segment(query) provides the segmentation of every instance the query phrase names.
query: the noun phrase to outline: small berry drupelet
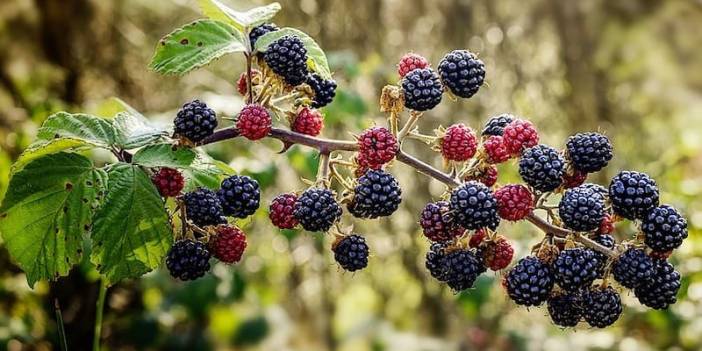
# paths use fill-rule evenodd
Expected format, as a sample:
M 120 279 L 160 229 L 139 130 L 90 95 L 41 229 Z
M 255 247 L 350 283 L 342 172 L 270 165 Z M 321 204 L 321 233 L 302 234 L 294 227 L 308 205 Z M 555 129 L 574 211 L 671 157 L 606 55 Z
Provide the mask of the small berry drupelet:
M 251 104 L 243 107 L 238 116 L 236 122 L 236 127 L 240 134 L 250 140 L 258 140 L 267 136 L 271 130 L 272 126 L 272 120 L 270 114 L 263 106 L 256 104 Z
M 561 186 L 565 163 L 564 160 L 558 151 L 553 148 L 546 145 L 540 144 L 524 150 L 519 161 L 519 174 L 525 182 L 536 190 L 544 192 L 552 191 Z
M 446 258 L 445 245 L 441 243 L 433 243 L 430 248 L 425 257 L 425 266 L 432 276 L 436 279 L 440 281 L 446 281 L 446 274 L 448 270 L 446 263 Z
M 247 71 L 242 72 L 237 81 L 237 92 L 242 96 L 246 96 L 248 91 Z M 251 69 L 252 81 L 252 86 L 255 86 L 256 82 L 261 76 L 261 72 L 255 69 Z
M 612 272 L 615 280 L 623 286 L 627 288 L 632 289 L 648 281 L 654 274 L 653 260 L 642 249 L 630 248 L 618 257 L 618 259 L 613 263 Z
M 519 305 L 530 306 L 539 306 L 548 298 L 554 284 L 553 273 L 551 267 L 536 257 L 529 256 L 521 259 L 513 269 L 505 276 L 504 285 L 510 298 Z
M 457 224 L 467 229 L 472 230 L 486 227 L 494 230 L 498 226 L 500 219 L 497 212 L 497 202 L 490 189 L 483 184 L 476 181 L 469 181 L 459 186 L 452 191 L 450 198 L 450 208 Z
M 323 127 L 323 116 L 319 110 L 313 109 L 307 107 L 303 107 L 298 113 L 293 122 L 291 127 L 292 131 L 312 136 L 316 136 L 319 135 Z
M 331 227 L 341 216 L 342 210 L 335 198 L 334 194 L 331 190 L 322 188 L 309 188 L 302 193 L 298 198 L 294 206 L 294 216 L 306 231 L 328 231 Z
M 446 54 L 441 60 L 438 66 L 438 70 L 443 83 L 454 95 L 464 98 L 470 98 L 477 92 L 484 82 L 485 76 L 485 68 L 483 62 L 472 53 L 466 50 L 455 50 Z
M 369 168 L 377 168 L 377 166 L 390 162 L 395 156 L 398 150 L 398 145 L 397 140 L 387 128 L 381 127 L 374 127 L 366 130 L 358 137 L 359 153 L 369 166 Z
M 211 190 L 203 188 L 199 188 L 191 192 L 184 194 L 183 200 L 186 210 L 186 217 L 198 226 L 203 226 L 223 224 L 227 222 L 219 199 L 216 193 Z
M 623 309 L 621 299 L 619 295 L 611 286 L 605 287 L 596 286 L 584 291 L 582 298 L 582 306 L 583 316 L 585 320 L 590 326 L 598 328 L 604 328 L 613 324 L 618 319 L 621 314 Z
M 581 185 L 587 180 L 588 173 L 583 172 L 575 170 L 572 172 L 568 172 L 567 169 L 563 176 L 563 181 L 562 186 L 566 189 L 573 188 Z
M 520 155 L 524 149 L 532 147 L 538 144 L 539 138 L 538 133 L 532 123 L 526 120 L 516 119 L 504 127 L 503 134 L 504 142 L 508 151 L 514 156 Z
M 582 288 L 589 286 L 597 277 L 599 262 L 595 254 L 592 250 L 583 248 L 572 248 L 561 251 L 554 263 L 554 274 L 555 282 L 563 289 L 568 292 L 576 292 Z
M 480 261 L 472 251 L 466 250 L 456 250 L 447 254 L 445 258 L 445 263 L 447 270 L 445 274 L 445 277 L 447 285 L 457 292 L 467 289 L 472 287 L 475 281 L 480 274 L 486 271 L 486 268 Z
M 658 309 L 665 309 L 670 305 L 676 303 L 677 299 L 677 294 L 681 285 L 681 276 L 670 263 L 663 259 L 654 259 L 654 273 L 650 280 L 636 287 L 634 291 L 635 295 L 642 304 L 651 308 Z
M 389 216 L 397 210 L 402 199 L 401 195 L 402 191 L 395 177 L 391 174 L 383 170 L 368 170 L 365 174 L 357 179 L 353 194 L 353 198 L 348 205 L 348 209 L 351 214 L 358 218 L 373 218 Z
M 469 240 L 469 247 L 474 248 L 478 248 L 487 236 L 487 231 L 483 228 L 482 228 L 475 231 Z
M 505 113 L 491 118 L 487 121 L 481 134 L 483 136 L 502 136 L 505 127 L 509 124 L 513 122 L 515 118 L 513 115 Z
M 443 242 L 451 240 L 461 235 L 465 230 L 459 226 L 452 222 L 452 218 L 449 214 L 450 211 L 448 202 L 444 201 L 440 201 L 438 202 L 428 203 L 424 208 L 421 214 L 419 223 L 423 230 L 423 234 L 430 240 L 434 242 Z
M 454 124 L 447 128 L 443 137 L 440 138 L 441 153 L 445 159 L 460 162 L 468 160 L 475 155 L 477 148 L 477 140 L 473 131 L 468 127 L 463 124 Z
M 334 257 L 341 267 L 346 270 L 351 272 L 365 268 L 368 263 L 369 249 L 363 237 L 358 235 L 348 235 L 350 236 L 339 237 L 333 245 L 332 249 L 334 253 Z
M 239 262 L 247 246 L 246 237 L 245 233 L 237 227 L 231 226 L 219 226 L 216 231 L 216 235 L 211 237 L 208 243 L 209 250 L 215 258 L 224 263 L 231 264 Z
M 558 293 L 548 299 L 547 304 L 549 314 L 553 323 L 561 327 L 567 328 L 568 327 L 574 327 L 579 323 L 582 318 L 582 312 L 580 297 L 576 294 L 562 293 Z
M 517 221 L 522 219 L 531 214 L 534 208 L 534 197 L 528 188 L 519 184 L 508 184 L 496 190 L 494 196 L 497 201 L 499 216 L 503 219 L 511 221 Z
M 514 253 L 514 249 L 508 240 L 503 236 L 497 236 L 494 241 L 487 242 L 487 244 L 479 250 L 480 254 L 485 265 L 493 271 L 498 271 L 507 267 L 512 261 Z
M 559 215 L 565 226 L 576 231 L 581 231 L 585 232 L 598 229 L 605 215 L 605 199 L 601 194 L 586 186 L 580 186 L 567 190 L 561 199 L 558 208 Z
M 641 229 L 645 236 L 644 243 L 654 251 L 669 251 L 678 248 L 688 235 L 686 219 L 674 208 L 668 205 L 661 205 L 651 210 L 643 219 L 641 225 Z
M 291 229 L 297 226 L 298 222 L 293 215 L 295 202 L 297 201 L 297 196 L 292 193 L 285 193 L 277 196 L 272 200 L 269 209 L 269 218 L 275 226 L 281 229 Z
M 310 73 L 307 77 L 306 83 L 311 87 L 314 94 L 312 101 L 312 108 L 320 108 L 325 106 L 332 102 L 336 94 L 337 83 L 333 80 L 329 79 L 324 79 L 319 75 L 315 73 Z
M 158 190 L 161 196 L 166 197 L 174 197 L 181 193 L 184 186 L 184 177 L 178 170 L 164 167 L 152 175 L 152 181 Z
M 576 170 L 587 173 L 597 172 L 606 166 L 613 156 L 612 151 L 612 144 L 606 136 L 599 133 L 589 132 L 587 133 L 581 133 L 571 136 L 568 140 L 566 146 L 568 158 Z
M 306 81 L 308 73 L 307 64 L 307 51 L 303 43 L 299 37 L 292 35 L 286 35 L 271 44 L 266 50 L 263 57 L 265 62 L 275 74 L 281 76 L 286 83 L 293 86 L 299 85 Z
M 279 29 L 275 24 L 271 23 L 264 23 L 255 27 L 251 30 L 249 34 L 250 44 L 252 49 L 254 48 L 257 40 L 259 38 L 265 34 L 270 33 L 268 32 L 278 31 Z
M 614 212 L 622 217 L 633 220 L 638 219 L 643 219 L 652 208 L 658 206 L 659 202 L 659 191 L 656 182 L 651 178 L 647 174 L 633 171 L 620 171 L 611 181 L 609 188 L 609 194 Z
M 401 79 L 410 72 L 416 69 L 421 69 L 428 68 L 430 65 L 426 58 L 420 55 L 413 53 L 407 53 L 402 57 L 397 65 L 397 70 Z
M 209 260 L 210 258 L 210 253 L 205 245 L 200 242 L 187 239 L 176 241 L 169 251 L 166 258 L 166 266 L 171 276 L 183 281 L 194 280 L 203 276 L 210 268 Z
M 512 157 L 504 142 L 504 138 L 501 136 L 490 136 L 483 141 L 482 145 L 485 152 L 487 162 L 492 164 L 496 164 L 504 162 L 508 160 Z
M 225 215 L 240 218 L 245 218 L 254 213 L 258 208 L 260 204 L 260 189 L 257 181 L 247 176 L 232 175 L 221 182 L 221 187 L 217 193 Z
M 410 72 L 403 78 L 401 83 L 404 94 L 404 103 L 407 108 L 417 111 L 426 111 L 431 109 L 438 105 L 442 99 L 443 89 L 438 76 L 431 68 L 425 68 L 421 69 L 416 69 Z
M 204 103 L 198 100 L 194 100 L 183 105 L 174 120 L 174 135 L 186 138 L 192 142 L 196 143 L 211 135 L 218 124 L 215 112 Z

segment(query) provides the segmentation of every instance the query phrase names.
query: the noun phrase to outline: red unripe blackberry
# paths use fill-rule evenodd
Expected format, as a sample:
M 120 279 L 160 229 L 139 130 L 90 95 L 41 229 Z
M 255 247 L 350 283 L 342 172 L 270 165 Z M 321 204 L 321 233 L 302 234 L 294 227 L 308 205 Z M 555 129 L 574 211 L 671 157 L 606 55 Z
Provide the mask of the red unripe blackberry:
M 484 264 L 493 271 L 498 271 L 507 267 L 512 261 L 514 253 L 514 249 L 509 241 L 504 236 L 497 236 L 494 241 L 488 242 L 480 251 Z
M 222 262 L 229 264 L 231 264 L 239 262 L 247 246 L 246 236 L 242 230 L 237 227 L 229 226 L 219 226 L 216 231 L 216 235 L 211 237 L 208 244 L 209 249 L 213 256 Z
M 291 129 L 296 132 L 312 136 L 316 136 L 319 135 L 323 127 L 323 117 L 320 111 L 306 107 L 303 107 L 298 113 L 294 120 L 292 124 Z
M 420 55 L 413 53 L 406 53 L 401 59 L 397 65 L 398 74 L 402 78 L 408 73 L 416 69 L 421 69 L 429 67 L 429 63 L 426 58 Z
M 270 114 L 263 106 L 255 104 L 251 104 L 243 107 L 243 108 L 239 114 L 236 123 L 236 127 L 241 135 L 250 140 L 258 140 L 268 135 L 272 127 L 272 120 Z
M 606 214 L 602 220 L 599 227 L 598 232 L 598 234 L 611 234 L 614 230 L 614 223 L 612 217 L 612 215 L 608 214 Z
M 509 184 L 497 189 L 494 194 L 497 201 L 498 209 L 498 213 L 501 218 L 512 221 L 517 221 L 522 219 L 531 213 L 534 208 L 534 199 L 532 194 L 529 189 L 522 185 L 518 184 Z
M 447 128 L 445 133 L 440 142 L 441 144 L 441 153 L 445 159 L 459 162 L 468 160 L 473 157 L 477 149 L 477 140 L 474 132 L 463 124 L 454 124 Z
M 420 224 L 423 229 L 424 235 L 430 240 L 434 242 L 443 242 L 451 240 L 461 235 L 465 230 L 459 226 L 452 222 L 452 217 L 447 213 L 450 211 L 448 202 L 444 201 L 438 201 L 440 202 L 429 203 L 425 206 L 420 216 Z
M 582 296 L 582 305 L 583 317 L 590 326 L 598 328 L 603 328 L 611 325 L 618 319 L 621 314 L 623 309 L 620 296 L 611 286 L 605 287 L 596 286 L 585 291 Z
M 178 170 L 170 168 L 163 167 L 152 176 L 152 180 L 162 197 L 174 197 L 181 193 L 184 186 L 184 177 Z
M 585 181 L 587 179 L 588 173 L 583 172 L 575 170 L 571 173 L 566 171 L 563 176 L 562 186 L 567 189 L 576 187 L 582 185 Z
M 518 119 L 508 124 L 503 131 L 503 136 L 506 148 L 513 156 L 517 156 L 521 154 L 522 150 L 528 148 L 532 147 L 538 144 L 539 138 L 538 133 L 532 123 L 529 121 Z
M 247 72 L 245 71 L 243 72 L 242 72 L 238 80 L 237 81 L 237 90 L 241 96 L 246 96 L 248 91 Z M 261 72 L 255 69 L 251 69 L 252 81 L 252 87 L 256 85 L 255 82 L 261 74 Z
M 378 170 L 382 168 L 383 164 L 371 164 L 366 158 L 365 154 L 357 153 L 353 158 L 353 162 L 356 166 L 356 169 L 354 170 L 354 174 L 357 178 L 362 176 L 369 170 L 373 169 L 374 170 Z
M 487 235 L 487 231 L 483 228 L 479 228 L 481 229 L 476 230 L 469 240 L 469 247 L 474 248 L 475 248 L 479 247 L 482 242 L 483 242 Z
M 487 167 L 483 168 L 477 176 L 470 176 L 465 178 L 464 181 L 476 180 L 482 183 L 488 187 L 491 187 L 496 184 L 498 177 L 498 171 L 496 165 L 488 165 Z
M 651 251 L 648 256 L 655 260 L 657 259 L 661 260 L 665 260 L 669 258 L 672 255 L 673 251 L 674 250 L 669 250 L 671 251 Z
M 297 200 L 297 196 L 292 193 L 285 193 L 277 196 L 272 200 L 269 209 L 269 217 L 272 223 L 277 227 L 281 229 L 293 229 L 298 223 L 294 216 L 294 205 Z
M 396 139 L 388 129 L 383 127 L 373 127 L 364 131 L 358 138 L 359 152 L 367 162 L 370 168 L 387 163 L 394 158 L 398 150 L 398 144 Z
M 510 159 L 512 156 L 506 145 L 502 136 L 490 136 L 483 141 L 483 147 L 485 151 L 486 155 L 487 162 L 492 164 L 496 164 L 504 162 Z

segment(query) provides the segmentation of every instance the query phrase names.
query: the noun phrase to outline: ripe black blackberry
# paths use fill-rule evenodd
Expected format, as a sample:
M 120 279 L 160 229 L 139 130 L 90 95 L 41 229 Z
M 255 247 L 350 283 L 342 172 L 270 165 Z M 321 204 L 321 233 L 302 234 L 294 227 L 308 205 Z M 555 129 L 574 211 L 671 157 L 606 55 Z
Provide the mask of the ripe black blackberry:
M 539 306 L 548 298 L 554 284 L 553 272 L 551 267 L 536 257 L 529 256 L 521 259 L 513 269 L 505 276 L 503 284 L 507 291 L 510 298 L 517 304 L 527 306 Z
M 365 268 L 368 263 L 369 249 L 363 237 L 358 235 L 349 235 L 338 239 L 334 244 L 332 248 L 335 260 L 346 270 L 351 272 Z
M 476 255 L 472 251 L 466 250 L 457 250 L 447 254 L 445 257 L 445 263 L 447 270 L 445 274 L 445 281 L 454 291 L 458 292 L 472 287 L 477 277 L 487 269 Z
M 218 124 L 215 112 L 204 103 L 198 100 L 194 100 L 183 105 L 174 120 L 174 135 L 184 137 L 191 141 L 196 143 L 211 135 Z
M 328 231 L 335 222 L 341 217 L 342 211 L 334 196 L 334 194 L 331 190 L 322 188 L 309 188 L 299 196 L 294 206 L 294 216 L 306 231 Z
M 590 231 L 598 229 L 605 215 L 605 200 L 602 195 L 591 188 L 584 186 L 579 186 L 567 190 L 561 199 L 559 205 L 559 215 L 565 226 L 576 231 Z
M 216 193 L 211 190 L 203 188 L 199 188 L 191 192 L 186 193 L 183 197 L 183 201 L 186 209 L 186 215 L 188 219 L 198 226 L 203 226 L 223 224 L 227 222 L 220 202 Z
M 423 233 L 427 238 L 433 242 L 445 242 L 453 239 L 461 235 L 465 230 L 454 223 L 450 214 L 449 202 L 443 201 L 439 201 L 434 203 L 428 203 L 424 208 L 420 216 L 420 225 L 423 229 Z
M 254 213 L 258 208 L 260 204 L 260 191 L 258 181 L 247 176 L 232 175 L 221 182 L 221 187 L 217 194 L 223 209 L 225 215 L 240 218 L 245 218 Z
M 572 248 L 561 251 L 554 263 L 553 267 L 555 282 L 563 289 L 568 292 L 575 292 L 591 284 L 596 279 L 599 263 L 593 251 L 589 249 L 579 248 Z
M 659 192 L 656 182 L 651 178 L 647 174 L 633 171 L 622 171 L 612 179 L 609 188 L 609 194 L 614 212 L 623 217 L 634 220 L 644 218 L 650 209 L 659 205 Z
M 540 144 L 523 150 L 519 164 L 519 173 L 523 180 L 535 189 L 544 192 L 553 191 L 561 185 L 564 172 L 565 161 L 557 150 L 544 144 Z
M 357 218 L 375 218 L 390 215 L 397 210 L 402 199 L 401 195 L 402 191 L 395 177 L 391 174 L 383 170 L 368 170 L 364 175 L 357 179 L 352 201 L 347 206 L 350 213 Z
M 254 48 L 257 40 L 259 38 L 265 34 L 270 33 L 268 32 L 278 31 L 279 29 L 275 24 L 271 23 L 264 23 L 255 27 L 250 31 L 249 36 L 251 48 Z
M 616 242 L 614 236 L 607 234 L 600 234 L 593 237 L 593 240 L 601 245 L 610 249 L 614 248 Z M 604 270 L 608 261 L 609 257 L 603 253 L 597 251 L 593 251 L 598 261 L 597 274 L 597 278 L 602 278 L 604 274 Z
M 312 103 L 312 107 L 317 108 L 323 107 L 332 102 L 334 98 L 336 93 L 335 93 L 337 86 L 336 82 L 333 80 L 328 80 L 323 78 L 316 73 L 312 73 L 307 76 L 306 83 L 313 89 L 314 95 Z
M 513 115 L 505 113 L 491 118 L 487 121 L 481 134 L 483 136 L 492 136 L 490 135 L 498 136 L 502 136 L 505 127 L 515 119 Z
M 593 327 L 602 328 L 612 325 L 618 319 L 621 314 L 623 309 L 620 296 L 611 286 L 605 287 L 596 286 L 584 292 L 582 298 L 582 305 L 583 317 L 588 324 Z
M 441 243 L 433 243 L 430 248 L 425 257 L 425 266 L 432 276 L 436 279 L 440 281 L 445 282 L 447 278 L 446 276 L 448 269 L 446 262 L 446 258 L 445 245 Z
M 205 244 L 192 240 L 186 239 L 177 241 L 171 248 L 168 253 L 166 259 L 166 265 L 172 277 L 179 279 L 183 281 L 194 280 L 203 276 L 210 268 L 209 260 L 211 256 Z
M 454 221 L 459 225 L 469 230 L 473 230 L 486 227 L 495 230 L 499 224 L 500 218 L 498 215 L 498 209 L 497 202 L 493 195 L 492 191 L 482 183 L 475 181 L 468 181 L 453 190 L 451 194 L 449 208 L 453 211 Z
M 653 276 L 654 272 L 653 261 L 642 249 L 630 248 L 618 257 L 618 259 L 614 262 L 612 270 L 613 275 L 616 281 L 626 288 L 632 289 L 648 281 Z
M 547 302 L 548 311 L 552 321 L 555 324 L 562 327 L 575 327 L 582 318 L 581 298 L 578 294 L 561 293 L 550 297 Z
M 681 285 L 681 276 L 670 263 L 662 259 L 656 259 L 654 262 L 654 273 L 651 279 L 647 282 L 636 287 L 634 291 L 636 296 L 642 304 L 655 309 L 665 309 L 670 305 L 676 303 L 678 291 Z
M 433 108 L 440 103 L 442 99 L 443 89 L 438 76 L 431 68 L 426 68 L 422 69 L 416 69 L 410 72 L 403 78 L 401 83 L 404 94 L 404 103 L 407 108 L 418 111 L 425 111 Z
M 688 235 L 686 219 L 674 208 L 668 205 L 662 205 L 651 210 L 643 219 L 641 225 L 641 229 L 645 235 L 645 244 L 655 251 L 667 251 L 675 249 L 679 247 Z
M 612 151 L 612 145 L 607 137 L 599 133 L 589 132 L 587 133 L 581 133 L 571 136 L 568 140 L 566 145 L 568 157 L 575 169 L 587 173 L 597 172 L 607 165 L 613 156 Z
M 286 35 L 271 44 L 266 50 L 263 57 L 267 65 L 272 69 L 274 73 L 282 77 L 287 84 L 294 86 L 304 83 L 308 75 L 307 62 L 307 51 L 299 37 L 292 35 Z
M 484 82 L 485 74 L 485 68 L 483 62 L 472 53 L 466 50 L 454 50 L 445 55 L 437 67 L 443 83 L 454 95 L 464 98 L 470 98 L 477 92 Z

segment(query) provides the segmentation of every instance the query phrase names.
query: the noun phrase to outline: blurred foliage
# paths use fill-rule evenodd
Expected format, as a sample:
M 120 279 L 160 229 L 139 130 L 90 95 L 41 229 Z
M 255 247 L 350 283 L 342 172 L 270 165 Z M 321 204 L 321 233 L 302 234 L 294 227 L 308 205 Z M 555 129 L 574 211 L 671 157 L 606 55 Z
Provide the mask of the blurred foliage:
M 487 68 L 487 84 L 475 98 L 455 103 L 448 100 L 422 120 L 425 129 L 460 121 L 477 129 L 488 116 L 508 111 L 533 120 L 540 130 L 543 141 L 561 148 L 567 135 L 580 130 L 603 130 L 615 141 L 615 160 L 591 181 L 605 183 L 619 168 L 648 171 L 660 184 L 663 200 L 681 208 L 690 221 L 690 237 L 672 259 L 684 276 L 678 304 L 666 311 L 645 310 L 629 295 L 622 296 L 627 306 L 622 318 L 612 329 L 562 331 L 549 323 L 544 309 L 518 309 L 503 294 L 498 273 L 482 276 L 474 290 L 455 295 L 431 279 L 422 266 L 427 244 L 420 236 L 416 216 L 426 202 L 441 195 L 442 186 L 397 163 L 392 168 L 403 186 L 403 207 L 393 218 L 355 223 L 357 232 L 366 233 L 373 252 L 368 270 L 351 275 L 338 271 L 329 253 L 329 239 L 296 231 L 277 231 L 266 221 L 266 206 L 240 225 L 248 232 L 250 245 L 243 263 L 232 267 L 216 265 L 211 276 L 192 283 L 177 283 L 161 270 L 138 281 L 124 282 L 110 289 L 102 339 L 109 350 L 563 350 L 699 350 L 702 346 L 702 197 L 702 35 L 702 4 L 698 1 L 622 0 L 618 1 L 500 0 L 283 0 L 276 23 L 305 30 L 326 50 L 340 88 L 335 102 L 326 108 L 325 136 L 343 138 L 383 119 L 376 106 L 381 86 L 397 81 L 394 63 L 405 51 L 416 51 L 435 63 L 451 48 L 466 48 L 479 53 Z M 12 0 L 0 2 L 0 175 L 0 195 L 7 187 L 9 167 L 49 114 L 59 110 L 99 112 L 104 100 L 117 95 L 159 123 L 169 123 L 180 104 L 199 96 L 223 116 L 233 116 L 242 105 L 233 83 L 243 69 L 243 60 L 223 60 L 181 78 L 159 76 L 146 68 L 158 39 L 173 28 L 198 17 L 193 0 Z M 60 302 L 71 350 L 86 350 L 91 346 L 97 274 L 86 263 L 58 283 L 40 283 L 31 291 L 22 273 L 10 261 L 5 250 L 0 248 L 0 350 L 58 350 L 53 304 Z M 275 140 L 254 144 L 234 140 L 207 147 L 208 154 L 259 180 L 267 200 L 279 192 L 304 189 L 301 178 L 314 179 L 317 161 L 314 152 L 295 146 L 282 157 L 275 153 L 282 147 Z M 526 254 L 539 235 L 527 225 L 505 223 L 500 230 L 515 242 L 518 257 Z M 410 151 L 440 167 L 440 160 L 421 145 L 407 145 Z M 514 165 L 501 166 L 501 182 L 519 182 Z M 228 0 L 236 8 L 254 7 L 264 1 Z M 631 228 L 621 228 L 619 235 L 631 235 Z

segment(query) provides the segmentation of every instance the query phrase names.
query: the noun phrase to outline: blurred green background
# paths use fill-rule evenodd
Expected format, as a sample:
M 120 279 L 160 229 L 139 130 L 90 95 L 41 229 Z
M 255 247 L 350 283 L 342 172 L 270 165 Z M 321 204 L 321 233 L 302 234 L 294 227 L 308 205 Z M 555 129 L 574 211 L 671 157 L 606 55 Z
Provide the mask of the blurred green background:
M 574 1 L 552 0 L 281 0 L 283 9 L 274 20 L 280 25 L 298 27 L 317 39 L 326 51 L 340 87 L 335 102 L 326 109 L 326 137 L 346 138 L 373 123 L 384 123 L 376 105 L 382 85 L 396 82 L 395 62 L 408 50 L 427 56 L 435 66 L 446 51 L 462 47 L 478 53 L 487 66 L 487 83 L 474 98 L 453 103 L 447 99 L 421 121 L 423 130 L 460 121 L 478 129 L 489 116 L 509 111 L 532 120 L 540 130 L 542 141 L 561 148 L 567 135 L 584 130 L 604 130 L 615 143 L 615 158 L 605 170 L 589 179 L 604 184 L 620 169 L 636 169 L 653 175 L 662 189 L 662 201 L 677 206 L 689 217 L 690 237 L 671 259 L 684 276 L 678 303 L 665 312 L 642 309 L 632 294 L 624 293 L 625 311 L 619 322 L 609 329 L 562 330 L 551 325 L 544 309 L 518 309 L 501 290 L 499 274 L 484 274 L 473 290 L 456 295 L 432 279 L 422 265 L 428 243 L 421 236 L 415 219 L 425 203 L 440 196 L 444 187 L 397 163 L 391 169 L 403 186 L 403 207 L 389 219 L 353 222 L 358 232 L 366 234 L 373 254 L 368 269 L 350 275 L 338 269 L 330 255 L 328 238 L 295 231 L 278 232 L 268 221 L 265 204 L 252 220 L 239 223 L 249 235 L 249 247 L 242 263 L 234 267 L 215 265 L 212 275 L 192 283 L 175 283 L 163 269 L 109 289 L 102 342 L 110 350 L 525 350 L 702 350 L 702 175 L 702 1 L 602 0 Z M 155 120 L 168 124 L 181 104 L 195 97 L 203 99 L 222 116 L 233 116 L 242 105 L 233 82 L 243 69 L 243 59 L 230 57 L 183 77 L 161 77 L 146 68 L 158 39 L 178 26 L 200 17 L 194 0 L 5 0 L 0 3 L 0 199 L 7 185 L 10 164 L 31 141 L 42 120 L 57 110 L 97 112 L 104 99 L 117 95 Z M 97 273 L 86 263 L 58 282 L 38 284 L 30 291 L 24 277 L 0 245 L 0 350 L 57 350 L 53 300 L 61 302 L 71 351 L 90 349 L 97 291 Z M 265 203 L 279 192 L 304 189 L 301 178 L 314 178 L 316 155 L 297 146 L 283 156 L 276 155 L 279 145 L 273 141 L 254 144 L 236 140 L 207 147 L 213 156 L 258 179 L 263 188 Z M 503 223 L 499 231 L 514 241 L 518 257 L 524 256 L 541 235 L 526 224 Z M 440 167 L 441 161 L 422 145 L 412 143 L 406 149 Z M 513 163 L 501 167 L 501 183 L 519 181 Z M 238 10 L 260 5 L 265 1 L 228 0 Z M 634 229 L 622 225 L 617 235 L 628 236 Z M 109 161 L 109 155 L 95 154 L 95 159 Z

